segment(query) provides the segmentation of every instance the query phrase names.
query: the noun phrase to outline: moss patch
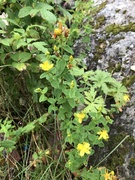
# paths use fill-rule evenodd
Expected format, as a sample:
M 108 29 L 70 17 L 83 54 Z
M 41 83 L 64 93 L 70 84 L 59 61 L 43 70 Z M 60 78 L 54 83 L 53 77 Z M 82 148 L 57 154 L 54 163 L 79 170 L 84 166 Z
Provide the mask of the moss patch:
M 105 16 L 101 15 L 103 16 L 99 16 L 96 20 L 96 25 L 93 27 L 96 29 L 100 28 L 100 26 L 102 26 L 105 22 L 106 19 Z
M 123 85 L 127 86 L 125 87 L 130 87 L 134 82 L 135 84 L 135 74 L 133 75 L 129 75 L 131 76 L 125 77 L 122 81 Z
M 131 31 L 135 32 L 135 23 L 130 22 L 128 25 L 122 25 L 112 24 L 107 26 L 105 30 L 107 34 L 110 34 L 111 33 L 115 35 L 121 32 L 126 32 Z
M 129 165 L 135 168 L 135 158 L 133 157 L 134 158 L 130 158 L 130 160 Z

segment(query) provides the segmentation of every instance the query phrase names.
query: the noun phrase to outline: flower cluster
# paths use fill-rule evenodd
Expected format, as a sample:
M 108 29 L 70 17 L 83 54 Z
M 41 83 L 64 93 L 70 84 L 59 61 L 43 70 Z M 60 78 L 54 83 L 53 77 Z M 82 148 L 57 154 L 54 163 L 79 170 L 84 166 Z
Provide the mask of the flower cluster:
M 58 22 L 57 24 L 57 28 L 54 29 L 54 32 L 52 37 L 55 39 L 59 36 L 63 34 L 65 38 L 66 37 L 67 38 L 69 34 L 69 29 L 68 28 L 63 26 L 61 22 Z
M 77 150 L 79 151 L 79 154 L 81 157 L 85 155 L 83 154 L 90 154 L 90 152 L 91 148 L 89 143 L 85 142 L 81 143 L 83 144 L 79 143 L 77 146 Z
M 47 61 L 43 62 L 43 63 L 38 66 L 40 66 L 42 70 L 47 71 L 48 71 L 53 68 L 54 64 L 52 64 L 48 61 Z

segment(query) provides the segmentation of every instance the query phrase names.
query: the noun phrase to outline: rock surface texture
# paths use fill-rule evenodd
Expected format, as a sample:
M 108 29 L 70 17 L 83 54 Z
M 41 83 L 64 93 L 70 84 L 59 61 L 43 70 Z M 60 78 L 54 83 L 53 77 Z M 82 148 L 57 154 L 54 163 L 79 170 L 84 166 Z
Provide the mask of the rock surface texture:
M 127 151 L 121 150 L 120 154 L 122 154 L 123 159 L 121 163 L 115 163 L 119 166 L 114 168 L 116 168 L 119 180 L 135 180 L 135 69 L 130 67 L 135 67 L 135 0 L 94 0 L 95 10 L 95 14 L 93 18 L 94 26 L 94 33 L 91 37 L 91 51 L 88 55 L 87 62 L 90 69 L 101 69 L 110 72 L 118 81 L 122 81 L 124 85 L 128 88 L 130 95 L 130 101 L 120 114 L 114 121 L 114 128 L 112 131 L 112 137 L 114 133 L 114 135 L 118 136 L 121 134 L 129 134 L 131 139 L 129 140 L 129 144 L 124 144 L 125 147 L 122 149 L 127 149 Z M 120 160 L 116 158 L 116 162 Z M 114 159 L 114 155 L 112 158 Z M 115 143 L 118 144 L 119 142 Z

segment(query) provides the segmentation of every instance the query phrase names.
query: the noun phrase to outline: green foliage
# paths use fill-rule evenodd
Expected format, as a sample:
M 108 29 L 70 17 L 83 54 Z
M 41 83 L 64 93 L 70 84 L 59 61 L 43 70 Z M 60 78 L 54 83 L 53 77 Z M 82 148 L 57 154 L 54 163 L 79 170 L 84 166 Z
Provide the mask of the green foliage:
M 78 0 L 75 2 L 74 9 L 67 10 L 56 4 L 52 1 L 20 1 L 12 0 L 10 1 L 4 1 L 4 7 L 0 6 L 7 14 L 8 18 L 0 19 L 0 40 L 1 46 L 0 50 L 1 56 L 0 64 L 1 72 L 1 96 L 9 101 L 3 101 L 2 112 L 10 112 L 10 119 L 7 115 L 4 121 L 1 120 L 0 132 L 5 136 L 0 143 L 0 149 L 1 157 L 4 150 L 8 153 L 15 149 L 19 143 L 22 144 L 22 138 L 29 139 L 31 135 L 35 145 L 31 146 L 32 150 L 31 156 L 26 159 L 26 165 L 33 167 L 38 171 L 38 164 L 46 163 L 48 167 L 45 172 L 51 171 L 51 175 L 47 177 L 52 178 L 58 178 L 63 176 L 58 170 L 60 165 L 62 171 L 64 167 L 64 176 L 71 176 L 71 172 L 77 177 L 81 177 L 86 180 L 90 178 L 94 180 L 98 179 L 103 180 L 103 175 L 107 173 L 106 169 L 102 170 L 93 167 L 89 168 L 88 158 L 95 153 L 95 147 L 104 147 L 104 140 L 108 140 L 109 136 L 109 128 L 113 121 L 112 117 L 112 113 L 117 112 L 125 105 L 129 98 L 127 94 L 127 90 L 121 83 L 116 81 L 109 73 L 98 70 L 94 71 L 85 71 L 86 68 L 81 57 L 74 57 L 73 45 L 76 39 L 81 38 L 82 42 L 89 43 L 89 35 L 91 32 L 91 28 L 89 25 L 90 11 L 92 2 L 85 2 Z M 49 131 L 50 138 L 53 133 L 53 145 L 49 144 L 49 139 L 46 138 Z M 18 118 L 22 120 L 22 125 L 18 126 Z M 110 172 L 109 174 L 110 178 L 115 177 Z M 32 161 L 28 165 L 28 159 Z M 25 170 L 22 170 L 22 177 Z M 57 157 L 58 162 L 55 161 Z M 21 107 L 23 110 L 20 112 Z M 15 115 L 11 112 L 15 112 Z

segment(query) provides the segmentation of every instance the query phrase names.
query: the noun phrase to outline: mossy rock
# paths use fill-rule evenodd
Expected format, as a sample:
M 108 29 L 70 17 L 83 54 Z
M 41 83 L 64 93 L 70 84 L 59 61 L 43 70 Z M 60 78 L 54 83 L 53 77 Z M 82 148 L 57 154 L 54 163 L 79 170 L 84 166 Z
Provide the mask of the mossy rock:
M 133 137 L 129 137 L 112 153 L 107 159 L 107 167 L 112 170 L 116 170 L 116 168 L 123 165 L 125 161 L 125 156 L 129 153 L 131 144 L 135 146 L 135 141 Z M 110 139 L 108 143 L 107 142 L 108 151 L 110 152 L 124 139 L 127 134 L 123 132 L 121 133 L 110 137 Z

